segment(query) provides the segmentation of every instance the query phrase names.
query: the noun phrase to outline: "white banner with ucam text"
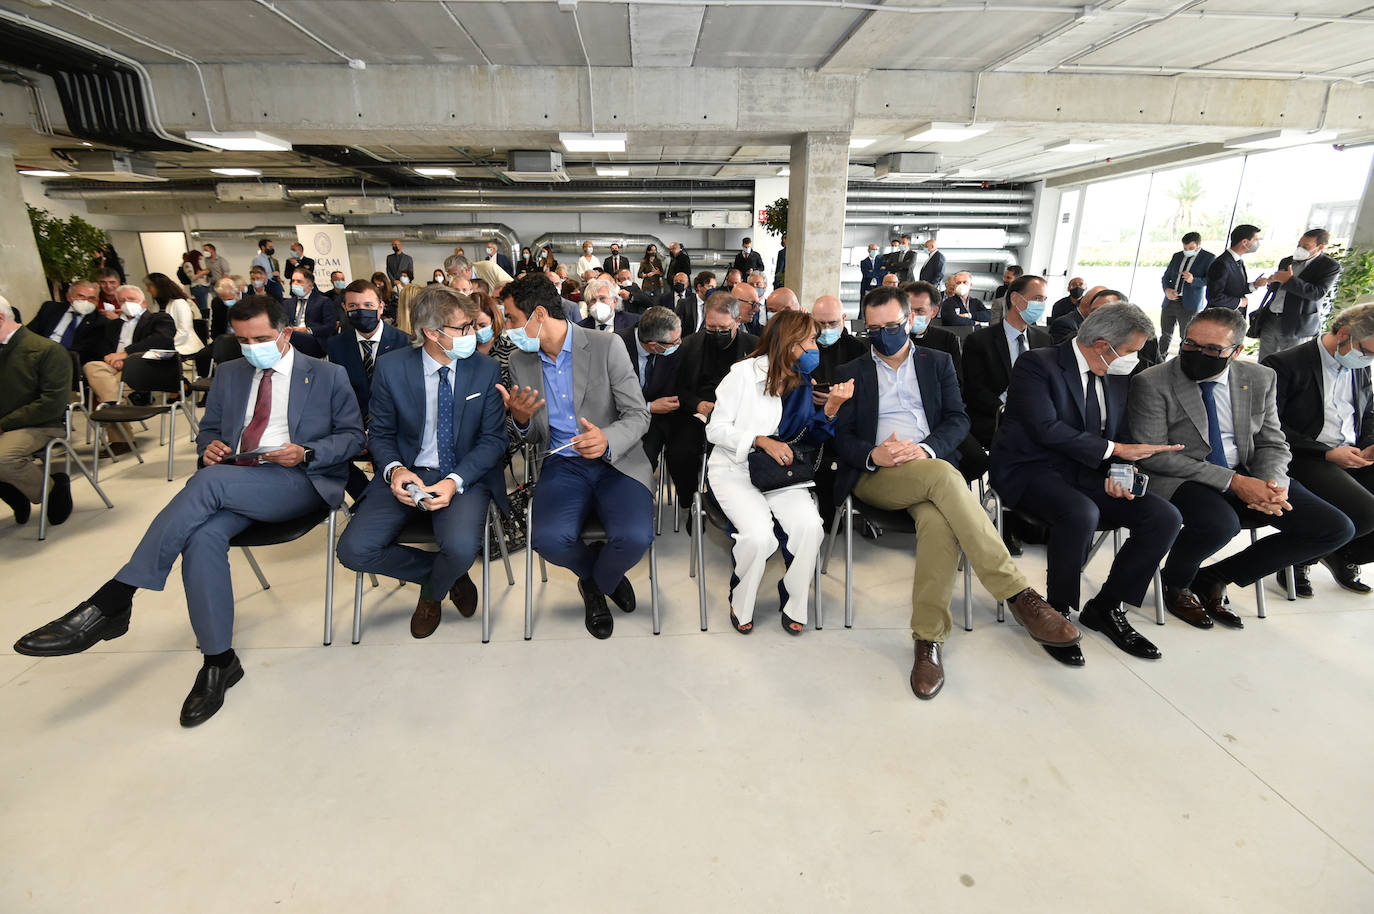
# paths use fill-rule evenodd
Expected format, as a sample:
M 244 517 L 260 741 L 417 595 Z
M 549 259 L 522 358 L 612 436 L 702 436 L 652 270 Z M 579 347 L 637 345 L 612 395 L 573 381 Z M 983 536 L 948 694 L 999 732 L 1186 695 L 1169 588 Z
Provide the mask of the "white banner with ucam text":
M 304 255 L 315 260 L 314 274 L 317 287 L 324 291 L 332 289 L 330 275 L 335 271 L 343 271 L 345 283 L 352 281 L 351 271 L 344 226 L 333 224 L 305 224 L 296 226 L 298 240 L 304 249 Z

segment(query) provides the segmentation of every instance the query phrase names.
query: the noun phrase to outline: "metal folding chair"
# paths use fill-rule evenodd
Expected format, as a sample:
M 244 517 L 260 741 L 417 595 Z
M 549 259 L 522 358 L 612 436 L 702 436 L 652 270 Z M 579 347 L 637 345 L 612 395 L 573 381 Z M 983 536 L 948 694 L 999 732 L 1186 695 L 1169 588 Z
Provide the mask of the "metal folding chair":
M 160 394 L 161 403 L 146 406 L 126 405 L 100 406 L 90 414 L 90 420 L 100 425 L 141 421 L 157 417 L 168 420 L 170 424 L 166 436 L 168 452 L 167 481 L 173 480 L 175 443 L 175 416 L 179 410 L 184 414 L 193 433 L 198 425 L 187 404 L 187 397 L 183 395 L 183 381 L 180 358 L 148 359 L 139 354 L 127 357 L 122 369 L 118 397 L 123 400 L 125 389 L 148 395 Z M 135 441 L 130 436 L 126 440 L 140 463 L 144 461 Z M 168 394 L 178 394 L 177 400 L 168 401 Z M 98 460 L 94 469 L 98 480 Z
M 322 507 L 316 511 L 282 522 L 255 522 L 230 540 L 230 546 L 240 548 L 263 589 L 268 590 L 271 586 L 252 553 L 250 548 L 282 544 L 297 540 L 323 523 L 327 524 L 324 633 L 323 642 L 325 646 L 332 644 L 333 600 L 337 520 L 337 508 Z
M 43 471 L 45 486 L 40 505 L 39 541 L 45 540 L 48 526 L 47 513 L 50 492 L 46 482 L 51 476 L 54 449 L 61 448 L 64 453 L 65 467 L 64 471 L 69 477 L 73 461 L 109 510 L 114 506 L 98 483 L 96 478 L 76 453 L 71 439 L 72 431 L 72 411 L 75 404 L 69 404 L 64 416 L 64 437 L 51 439 L 43 448 Z M 93 459 L 98 463 L 98 451 Z

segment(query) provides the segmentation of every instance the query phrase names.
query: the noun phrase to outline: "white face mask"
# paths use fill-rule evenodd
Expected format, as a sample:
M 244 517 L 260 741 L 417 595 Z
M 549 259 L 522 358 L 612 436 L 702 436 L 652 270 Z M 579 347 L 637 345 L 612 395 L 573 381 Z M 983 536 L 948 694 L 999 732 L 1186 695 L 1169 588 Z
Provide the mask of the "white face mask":
M 601 301 L 597 301 L 592 304 L 590 310 L 592 316 L 597 323 L 605 324 L 610 323 L 613 314 L 613 310 L 611 306 Z
M 83 317 L 92 313 L 95 309 L 95 303 L 91 301 L 83 299 L 76 299 L 71 304 L 71 308 L 79 315 Z
M 878 252 L 877 249 L 871 249 L 868 251 L 868 255 L 870 258 L 876 256 Z
M 1295 250 L 1292 256 L 1294 261 L 1302 262 L 1307 260 L 1314 256 L 1313 252 L 1303 247 L 1299 246 Z
M 1107 363 L 1106 370 L 1108 375 L 1126 376 L 1131 374 L 1139 364 L 1139 355 L 1135 352 L 1119 356 L 1114 361 Z
M 213 254 L 207 251 L 202 251 L 202 259 L 208 260 L 212 258 Z
M 143 304 L 133 301 L 126 301 L 121 304 L 121 310 L 124 316 L 130 320 L 136 320 L 144 313 L 145 309 Z
M 955 291 L 958 296 L 965 297 L 970 293 L 970 285 L 967 283 L 960 283 L 955 286 Z
M 586 247 L 588 248 L 584 248 L 584 255 L 589 256 L 593 253 L 593 249 L 590 247 Z

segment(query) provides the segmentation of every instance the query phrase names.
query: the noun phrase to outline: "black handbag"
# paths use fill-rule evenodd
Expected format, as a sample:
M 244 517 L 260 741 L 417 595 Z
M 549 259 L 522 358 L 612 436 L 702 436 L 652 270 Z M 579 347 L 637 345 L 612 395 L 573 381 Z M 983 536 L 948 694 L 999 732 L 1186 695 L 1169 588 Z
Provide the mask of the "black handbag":
M 779 464 L 769 453 L 756 447 L 747 455 L 748 466 L 751 483 L 761 492 L 767 492 L 789 486 L 813 482 L 821 454 L 821 448 L 813 445 L 799 443 L 805 432 L 805 429 L 787 443 L 792 450 L 793 460 L 790 465 Z

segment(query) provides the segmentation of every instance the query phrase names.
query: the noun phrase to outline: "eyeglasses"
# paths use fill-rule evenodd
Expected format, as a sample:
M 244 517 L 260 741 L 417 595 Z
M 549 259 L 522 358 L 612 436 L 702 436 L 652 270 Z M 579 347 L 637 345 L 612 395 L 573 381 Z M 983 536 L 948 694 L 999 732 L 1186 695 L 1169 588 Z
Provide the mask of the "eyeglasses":
M 883 331 L 901 331 L 905 330 L 905 325 L 901 321 L 889 324 L 873 326 L 868 326 L 858 332 L 859 336 L 866 337 L 877 334 Z
M 456 331 L 456 333 L 450 333 L 449 336 L 462 336 L 469 335 L 475 332 L 476 328 L 472 322 L 461 326 L 445 325 L 440 326 L 445 332 L 450 331 Z
M 1228 357 L 1238 349 L 1240 344 L 1223 347 L 1212 345 L 1203 345 L 1198 343 L 1190 338 L 1185 338 L 1180 345 L 1182 351 L 1199 351 L 1210 357 Z

